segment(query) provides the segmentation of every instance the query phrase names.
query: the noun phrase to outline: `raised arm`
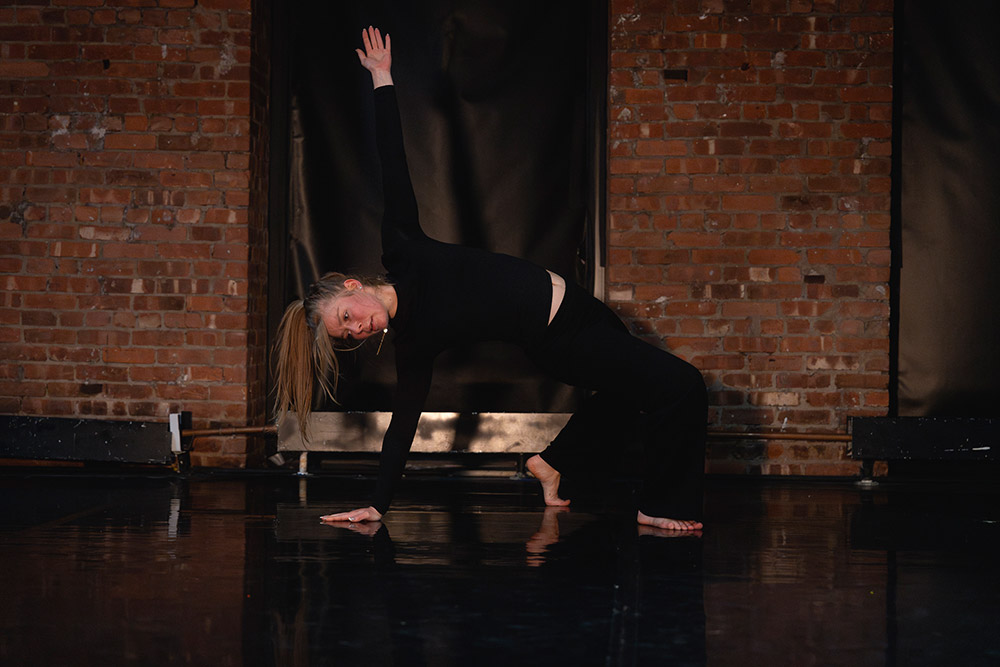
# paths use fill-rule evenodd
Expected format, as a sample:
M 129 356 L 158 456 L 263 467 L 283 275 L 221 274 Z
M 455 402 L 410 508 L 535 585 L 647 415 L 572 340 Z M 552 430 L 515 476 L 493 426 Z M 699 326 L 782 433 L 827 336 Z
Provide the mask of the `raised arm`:
M 356 49 L 361 65 L 370 72 L 374 86 L 376 133 L 376 138 L 381 167 L 384 203 L 385 208 L 382 221 L 382 241 L 384 253 L 390 252 L 400 242 L 425 236 L 419 224 L 417 203 L 413 190 L 406 158 L 395 88 L 391 75 L 391 41 L 389 35 L 382 36 L 377 28 L 370 27 L 362 33 L 364 50 Z

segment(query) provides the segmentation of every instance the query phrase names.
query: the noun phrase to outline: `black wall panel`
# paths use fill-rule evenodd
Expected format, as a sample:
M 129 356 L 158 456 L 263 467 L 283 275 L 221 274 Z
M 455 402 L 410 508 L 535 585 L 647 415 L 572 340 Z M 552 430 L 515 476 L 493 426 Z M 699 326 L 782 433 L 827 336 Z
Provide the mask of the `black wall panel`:
M 996 36 L 1000 6 L 994 2 L 940 3 L 907 1 L 897 10 L 897 65 L 898 201 L 896 262 L 898 266 L 898 383 L 898 416 L 1000 417 L 1000 333 L 1000 260 L 996 257 L 1000 246 L 1000 51 Z

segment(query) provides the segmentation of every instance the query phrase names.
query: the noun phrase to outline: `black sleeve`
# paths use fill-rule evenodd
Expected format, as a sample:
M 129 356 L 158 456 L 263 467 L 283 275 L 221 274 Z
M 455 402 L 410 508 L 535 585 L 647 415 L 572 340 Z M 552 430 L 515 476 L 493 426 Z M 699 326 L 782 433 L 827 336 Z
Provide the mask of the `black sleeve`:
M 395 88 L 390 85 L 374 89 L 376 132 L 376 138 L 381 167 L 384 204 L 384 212 L 382 222 L 382 239 L 383 253 L 388 253 L 401 241 L 413 240 L 425 236 L 419 222 L 417 202 L 413 190 L 406 158 Z
M 402 476 L 420 416 L 424 406 L 431 382 L 433 359 L 423 357 L 414 359 L 397 352 L 397 384 L 393 401 L 393 414 L 388 428 L 384 436 L 380 458 L 379 471 L 372 506 L 383 515 L 387 512 L 399 481 Z

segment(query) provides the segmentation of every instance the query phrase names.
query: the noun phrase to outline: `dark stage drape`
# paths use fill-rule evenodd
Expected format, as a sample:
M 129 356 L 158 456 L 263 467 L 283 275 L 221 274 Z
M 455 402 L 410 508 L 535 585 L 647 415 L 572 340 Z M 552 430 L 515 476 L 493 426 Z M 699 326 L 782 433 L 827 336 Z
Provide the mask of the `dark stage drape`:
M 355 55 L 363 27 L 374 24 L 392 36 L 393 66 L 410 169 L 425 231 L 434 238 L 523 257 L 589 287 L 592 219 L 588 219 L 588 118 L 596 113 L 587 104 L 594 2 L 571 0 L 544 2 L 500 0 L 469 2 L 385 0 L 352 3 L 320 2 L 276 3 L 275 62 L 286 81 L 271 92 L 274 117 L 285 124 L 288 147 L 283 197 L 287 203 L 287 238 L 271 261 L 285 261 L 283 276 L 284 303 L 301 295 L 316 278 L 329 270 L 381 274 L 379 228 L 382 200 L 374 134 L 371 81 Z M 572 392 L 539 376 L 519 349 L 502 344 L 479 344 L 445 353 L 438 361 L 428 409 L 456 411 L 561 411 L 569 408 Z M 341 388 L 345 409 L 387 409 L 395 376 L 390 343 L 375 357 L 378 340 L 347 356 Z
M 908 1 L 897 14 L 897 49 L 901 49 L 896 84 L 900 183 L 897 223 L 901 247 L 896 247 L 899 267 L 898 320 L 898 415 L 906 416 L 1000 417 L 1000 355 L 998 351 L 1000 312 L 1000 156 L 1000 52 L 996 39 L 1000 4 L 989 2 L 965 3 L 935 3 Z

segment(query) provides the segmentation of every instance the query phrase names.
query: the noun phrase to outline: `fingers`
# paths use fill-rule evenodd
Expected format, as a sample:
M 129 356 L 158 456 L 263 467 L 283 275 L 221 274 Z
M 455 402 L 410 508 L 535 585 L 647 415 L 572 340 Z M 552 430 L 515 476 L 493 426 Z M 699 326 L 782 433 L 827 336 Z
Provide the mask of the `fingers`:
M 339 522 L 344 521 L 351 522 L 378 521 L 382 518 L 380 513 L 372 507 L 367 507 L 345 512 L 321 516 L 320 520 L 324 522 Z
M 363 43 L 366 55 L 370 55 L 373 49 L 371 41 L 369 37 L 368 31 L 363 29 L 362 33 Z
M 363 29 L 362 33 L 362 37 L 366 55 L 370 56 L 377 51 L 384 51 L 391 52 L 391 43 L 390 36 L 386 34 L 384 40 L 379 29 L 370 25 L 367 29 Z

